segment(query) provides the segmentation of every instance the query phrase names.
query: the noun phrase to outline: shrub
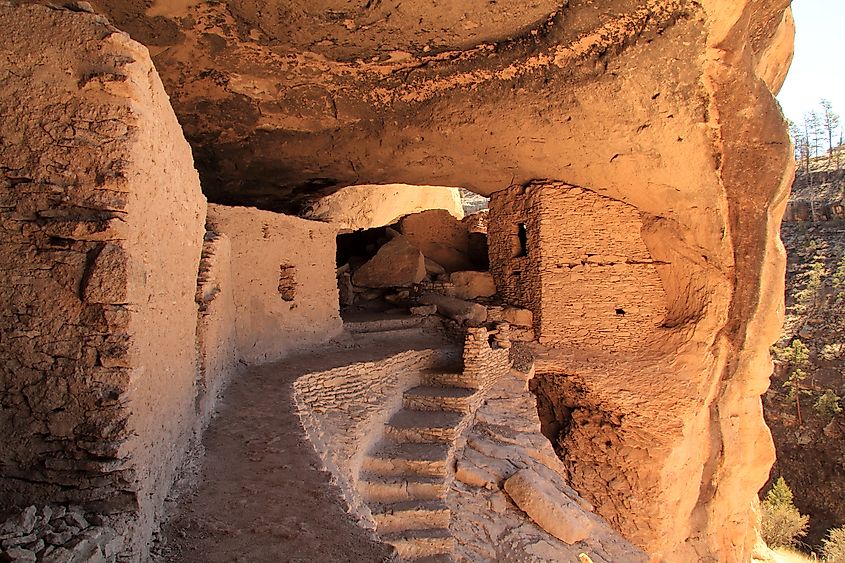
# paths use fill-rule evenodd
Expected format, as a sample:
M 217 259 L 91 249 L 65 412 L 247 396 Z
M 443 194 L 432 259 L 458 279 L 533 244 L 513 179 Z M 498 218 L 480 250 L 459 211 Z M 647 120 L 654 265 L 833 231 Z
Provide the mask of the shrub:
M 784 349 L 782 356 L 784 360 L 790 363 L 792 367 L 801 367 L 807 365 L 809 362 L 809 349 L 803 343 L 801 340 L 797 338 L 791 342 L 789 346 Z
M 822 394 L 814 404 L 814 408 L 819 415 L 830 420 L 836 415 L 840 414 L 843 410 L 840 404 L 841 399 L 833 390 L 829 389 Z
M 845 254 L 838 263 L 833 276 L 832 283 L 833 287 L 837 289 L 845 289 Z
M 806 535 L 809 517 L 800 514 L 793 502 L 793 493 L 782 477 L 779 477 L 772 488 L 767 494 L 761 505 L 762 511 L 762 527 L 761 534 L 765 542 L 772 548 L 791 546 L 795 545 L 801 537 Z
M 823 541 L 822 545 L 824 560 L 827 563 L 845 563 L 845 526 L 829 530 L 827 536 Z

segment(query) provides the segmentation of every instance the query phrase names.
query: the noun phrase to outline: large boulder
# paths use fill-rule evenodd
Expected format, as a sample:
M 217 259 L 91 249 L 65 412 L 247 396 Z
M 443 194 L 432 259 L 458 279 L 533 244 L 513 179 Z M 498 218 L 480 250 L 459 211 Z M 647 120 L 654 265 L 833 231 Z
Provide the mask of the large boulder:
M 478 326 L 487 321 L 487 308 L 481 305 L 460 299 L 435 293 L 426 293 L 420 297 L 419 302 L 424 305 L 436 305 L 438 313 L 468 326 Z
M 588 537 L 593 527 L 593 522 L 579 505 L 531 469 L 523 469 L 507 479 L 504 484 L 504 489 L 518 507 L 522 510 L 539 526 L 562 541 L 571 545 Z
M 405 217 L 402 221 L 400 227 L 403 235 L 423 253 L 426 257 L 443 266 L 449 272 L 473 269 L 473 265 L 469 257 L 469 234 L 464 224 L 444 210 L 431 210 Z
M 380 248 L 375 256 L 363 265 L 353 274 L 352 279 L 353 284 L 360 287 L 377 288 L 409 286 L 422 281 L 426 274 L 425 261 L 422 253 L 402 236 L 397 236 Z
M 450 277 L 450 281 L 454 284 L 453 296 L 463 299 L 473 299 L 481 297 L 490 297 L 496 294 L 496 286 L 492 275 L 488 272 L 467 271 L 453 272 Z

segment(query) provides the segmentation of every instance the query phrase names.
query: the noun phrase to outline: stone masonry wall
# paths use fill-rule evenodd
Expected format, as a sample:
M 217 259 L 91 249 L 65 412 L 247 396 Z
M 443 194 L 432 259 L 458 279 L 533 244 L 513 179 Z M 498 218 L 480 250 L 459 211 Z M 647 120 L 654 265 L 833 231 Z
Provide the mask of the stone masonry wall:
M 342 328 L 335 271 L 336 228 L 330 225 L 252 208 L 209 205 L 208 218 L 212 230 L 229 238 L 231 245 L 231 271 L 234 296 L 234 321 L 238 359 L 246 364 L 257 364 L 278 359 L 293 351 L 322 343 L 339 333 Z
M 498 323 L 496 329 L 489 331 L 485 328 L 468 328 L 465 340 L 463 354 L 463 379 L 474 384 L 475 388 L 483 391 L 490 387 L 494 381 L 510 372 L 511 364 L 509 354 L 511 343 L 509 339 L 509 323 Z M 484 393 L 478 393 L 480 397 Z
M 135 540 L 136 557 L 146 543 L 175 471 L 194 436 L 196 283 L 206 206 L 188 147 L 146 50 L 97 16 L 32 6 L 16 8 L 0 4 L 0 109 L 0 299 L 0 506 L 67 501 L 82 502 L 94 508 L 138 514 L 137 529 L 124 531 Z
M 642 221 L 636 208 L 584 189 L 561 184 L 534 184 L 524 188 L 511 188 L 511 194 L 494 195 L 490 221 L 491 238 L 491 267 L 506 300 L 533 310 L 536 328 L 540 343 L 551 346 L 567 346 L 614 351 L 634 349 L 655 332 L 666 316 L 667 309 L 665 292 L 653 260 L 641 237 Z M 520 242 L 516 230 L 521 222 L 526 225 L 527 251 L 531 266 L 526 277 L 524 258 L 516 256 Z M 513 198 L 522 193 L 523 201 L 517 204 Z
M 299 378 L 293 385 L 302 423 L 316 450 L 336 479 L 348 502 L 357 512 L 366 514 L 366 506 L 356 495 L 354 487 L 363 456 L 372 444 L 381 439 L 384 423 L 401 407 L 403 392 L 420 383 L 420 372 L 449 360 L 449 351 L 432 349 L 406 351 L 379 361 L 354 363 L 327 371 L 311 373 Z
M 496 192 L 491 195 L 489 206 L 487 231 L 488 235 L 488 252 L 490 259 L 490 271 L 496 283 L 497 291 L 507 303 L 533 311 L 536 324 L 541 299 L 540 258 L 540 219 L 538 211 L 539 205 L 537 191 L 519 186 L 514 186 L 508 189 Z M 524 226 L 525 241 L 520 241 L 520 225 Z

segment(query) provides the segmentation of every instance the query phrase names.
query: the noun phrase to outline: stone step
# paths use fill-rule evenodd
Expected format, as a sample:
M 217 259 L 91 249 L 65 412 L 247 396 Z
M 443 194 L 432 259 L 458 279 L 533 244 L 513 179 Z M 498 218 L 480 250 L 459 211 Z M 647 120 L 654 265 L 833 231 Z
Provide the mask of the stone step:
M 445 498 L 447 487 L 442 477 L 403 475 L 405 476 L 377 475 L 363 473 L 359 475 L 358 489 L 368 504 L 377 503 L 392 503 L 417 500 L 433 500 Z
M 391 417 L 385 427 L 385 438 L 398 442 L 413 442 L 418 443 L 441 442 L 451 442 L 456 439 L 459 425 L 464 417 L 462 413 L 443 411 L 418 411 L 402 409 Z
M 402 317 L 394 317 L 366 320 L 356 320 L 344 322 L 344 328 L 349 332 L 360 334 L 366 333 L 402 331 L 409 329 L 417 329 L 423 326 L 426 322 L 424 317 L 404 316 Z
M 427 529 L 411 530 L 380 535 L 381 540 L 395 547 L 400 557 L 410 560 L 419 560 L 423 558 L 447 554 L 454 550 L 456 542 L 447 528 L 428 528 Z
M 399 443 L 383 441 L 376 448 L 365 456 L 362 463 L 362 471 L 373 474 L 384 475 L 420 475 L 445 477 L 448 469 L 450 443 Z
M 442 500 L 434 500 L 432 501 L 406 501 L 397 503 L 381 504 L 371 507 L 372 514 L 379 534 L 393 533 L 405 530 L 421 529 L 428 527 L 448 528 L 451 514 L 450 510 Z
M 427 370 L 422 373 L 421 384 L 428 386 L 435 386 L 456 387 L 476 390 L 475 382 L 467 380 L 462 372 L 457 372 L 438 370 Z
M 443 410 L 461 412 L 467 412 L 470 408 L 475 391 L 469 388 L 445 386 L 418 386 L 405 392 L 403 396 L 403 406 L 407 409 L 421 411 L 434 411 Z

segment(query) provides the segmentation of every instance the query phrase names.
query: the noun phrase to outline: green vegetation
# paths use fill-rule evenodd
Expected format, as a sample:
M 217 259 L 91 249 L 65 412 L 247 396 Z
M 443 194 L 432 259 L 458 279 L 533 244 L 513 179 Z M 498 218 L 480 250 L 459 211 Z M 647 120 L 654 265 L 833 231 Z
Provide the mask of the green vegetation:
M 843 410 L 840 403 L 841 399 L 833 390 L 827 389 L 818 399 L 814 405 L 814 408 L 820 417 L 830 420 L 835 416 L 842 413 Z
M 809 364 L 809 350 L 800 339 L 795 338 L 788 347 L 774 351 L 779 362 L 788 364 L 788 370 L 786 380 L 782 385 L 787 392 L 787 397 L 791 400 L 795 400 L 802 393 L 806 393 L 802 385 L 807 376 L 805 372 L 802 368 Z
M 794 143 L 796 161 L 804 173 L 809 173 L 811 168 L 811 160 L 826 154 L 828 167 L 834 165 L 838 168 L 839 162 L 839 153 L 836 149 L 841 145 L 843 140 L 842 136 L 843 132 L 840 126 L 840 117 L 833 108 L 832 104 L 827 100 L 821 99 L 817 110 L 812 110 L 806 113 L 801 123 L 789 122 L 789 130 Z
M 761 534 L 765 542 L 771 547 L 775 548 L 779 547 L 794 546 L 798 543 L 799 539 L 806 535 L 809 517 L 801 514 L 794 504 L 793 499 L 793 494 L 783 478 L 779 477 L 761 504 L 762 512 L 762 525 Z
M 845 353 L 845 345 L 841 342 L 835 342 L 833 343 L 825 344 L 822 349 L 820 356 L 824 361 L 835 361 L 841 359 Z
M 786 390 L 788 399 L 795 400 L 801 393 L 806 394 L 810 392 L 802 388 L 802 385 L 807 376 L 803 370 L 799 368 L 792 369 L 783 385 Z
M 823 259 L 817 254 L 815 259 L 810 268 L 810 271 L 806 273 L 806 282 L 804 288 L 795 294 L 796 308 L 802 311 L 806 311 L 814 307 L 817 303 L 819 292 L 822 286 L 822 282 L 828 275 Z
M 844 254 L 838 263 L 831 282 L 834 289 L 836 291 L 835 296 L 835 301 L 845 301 L 845 256 Z

